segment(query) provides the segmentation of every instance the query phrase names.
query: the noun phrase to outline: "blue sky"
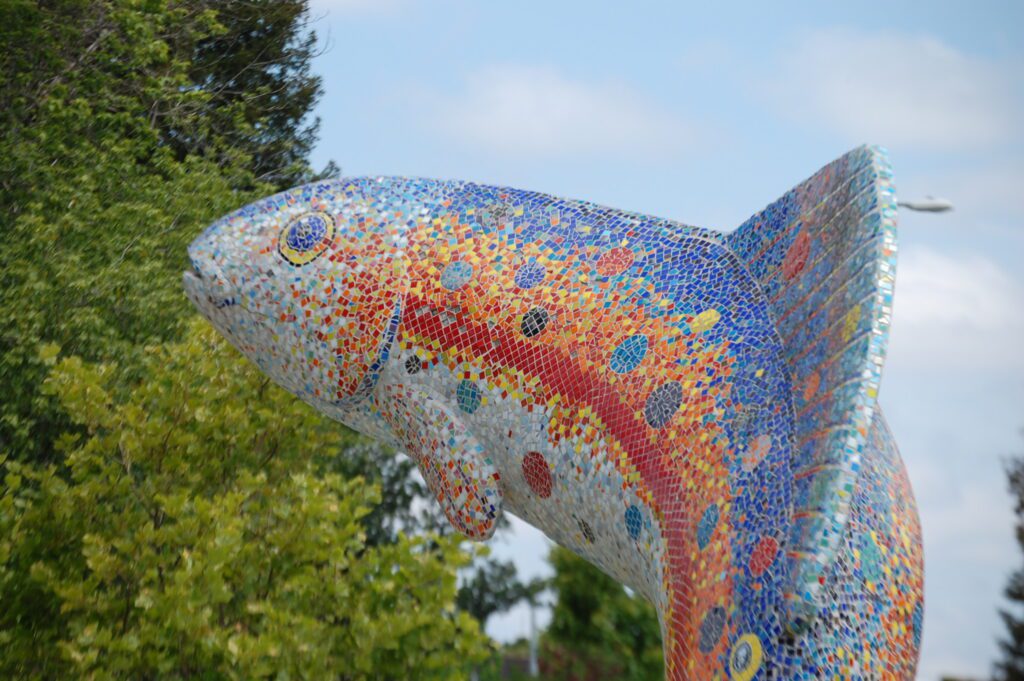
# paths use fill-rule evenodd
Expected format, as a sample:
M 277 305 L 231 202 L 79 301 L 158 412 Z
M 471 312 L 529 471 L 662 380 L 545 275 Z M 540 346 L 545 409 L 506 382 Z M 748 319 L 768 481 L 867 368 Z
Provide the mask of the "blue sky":
M 404 175 L 464 179 L 534 189 L 727 231 L 840 154 L 865 141 L 889 147 L 900 197 L 938 194 L 957 203 L 951 215 L 902 214 L 893 334 L 880 397 L 909 469 L 924 524 L 926 560 L 926 616 L 920 678 L 931 681 L 946 673 L 982 676 L 989 671 L 1001 626 L 997 613 L 1006 576 L 1023 558 L 1013 541 L 1011 504 L 1001 467 L 1002 458 L 1024 447 L 1024 229 L 1024 2 L 793 3 L 495 2 L 388 0 L 312 0 L 317 30 L 327 49 L 313 64 L 324 80 L 325 94 L 316 111 L 323 122 L 313 161 L 336 160 L 347 175 Z M 514 559 L 526 575 L 545 571 L 546 539 L 518 522 L 512 536 L 494 549 Z M 528 618 L 523 610 L 491 621 L 489 632 L 504 641 L 526 633 Z

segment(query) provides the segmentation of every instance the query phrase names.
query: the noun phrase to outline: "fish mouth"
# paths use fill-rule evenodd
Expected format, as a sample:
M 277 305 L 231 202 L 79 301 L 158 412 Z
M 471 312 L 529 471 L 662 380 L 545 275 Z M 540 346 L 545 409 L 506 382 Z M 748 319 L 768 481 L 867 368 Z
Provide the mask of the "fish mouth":
M 234 304 L 235 296 L 215 296 L 211 294 L 204 288 L 202 278 L 191 271 L 185 271 L 183 274 L 183 285 L 187 295 L 196 307 L 205 313 L 208 310 L 219 310 Z
M 243 298 L 238 291 L 222 291 L 216 283 L 210 288 L 211 278 L 200 272 L 187 270 L 182 273 L 183 286 L 187 297 L 193 304 L 199 313 L 230 343 L 244 355 L 250 356 L 252 351 L 250 344 L 257 327 L 263 327 L 263 315 L 253 314 L 243 303 Z
M 182 273 L 183 286 L 189 298 L 201 311 L 212 310 L 222 310 L 239 304 L 240 298 L 237 291 L 216 290 L 222 288 L 216 284 L 211 285 L 211 280 L 193 263 L 193 268 Z

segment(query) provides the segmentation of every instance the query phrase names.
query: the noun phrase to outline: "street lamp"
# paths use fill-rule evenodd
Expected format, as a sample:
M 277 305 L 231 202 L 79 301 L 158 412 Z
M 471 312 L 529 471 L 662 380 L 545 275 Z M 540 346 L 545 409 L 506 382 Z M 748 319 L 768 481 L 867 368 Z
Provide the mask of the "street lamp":
M 897 206 L 916 211 L 938 213 L 951 211 L 954 207 L 951 201 L 941 198 L 936 198 L 931 196 L 927 196 L 923 199 L 906 201 L 898 201 Z

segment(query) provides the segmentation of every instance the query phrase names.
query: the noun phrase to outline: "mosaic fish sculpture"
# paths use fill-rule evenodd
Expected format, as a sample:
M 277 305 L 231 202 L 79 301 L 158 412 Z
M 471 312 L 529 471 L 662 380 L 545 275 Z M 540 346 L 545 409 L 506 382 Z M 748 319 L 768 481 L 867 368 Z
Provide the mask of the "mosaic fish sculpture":
M 889 324 L 894 283 L 896 201 L 885 151 L 864 146 L 835 161 L 727 235 L 662 219 L 538 193 L 469 183 L 395 178 L 346 179 L 309 184 L 251 204 L 215 222 L 189 249 L 194 271 L 184 273 L 185 289 L 198 308 L 234 345 L 281 385 L 326 415 L 411 455 L 454 528 L 471 540 L 490 538 L 501 512 L 512 512 L 653 602 L 661 620 L 667 679 L 913 679 L 921 636 L 923 571 L 919 522 L 907 475 L 876 401 Z

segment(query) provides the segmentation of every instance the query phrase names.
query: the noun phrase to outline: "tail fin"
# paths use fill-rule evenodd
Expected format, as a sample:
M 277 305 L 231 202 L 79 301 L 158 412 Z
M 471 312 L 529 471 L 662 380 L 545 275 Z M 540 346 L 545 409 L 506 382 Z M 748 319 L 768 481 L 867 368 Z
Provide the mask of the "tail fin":
M 786 593 L 790 630 L 801 631 L 817 613 L 822 584 L 838 553 L 861 463 L 861 455 L 872 423 L 890 322 L 896 255 L 896 201 L 886 151 L 877 147 L 860 147 L 833 162 L 726 236 L 726 241 L 760 283 L 769 302 L 783 344 L 793 383 L 796 424 L 794 459 L 794 513 L 788 545 L 789 581 Z

